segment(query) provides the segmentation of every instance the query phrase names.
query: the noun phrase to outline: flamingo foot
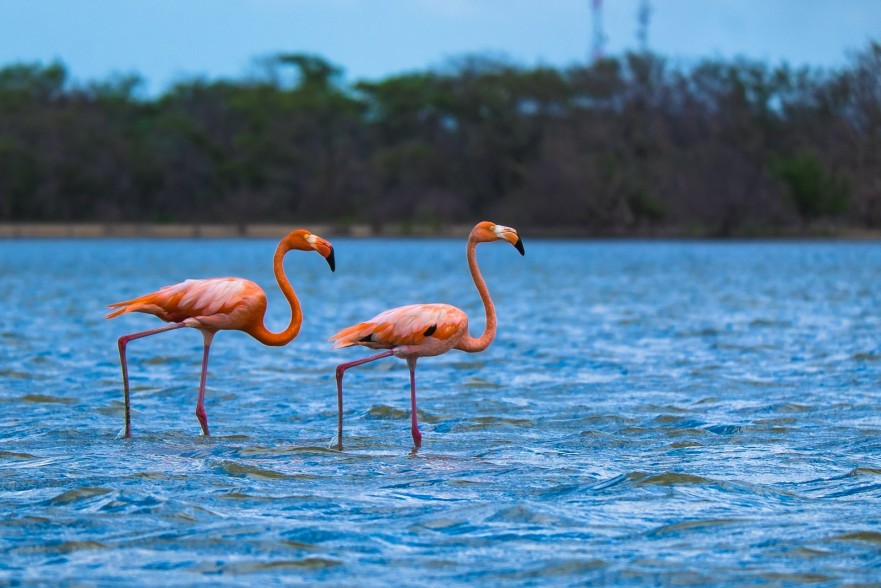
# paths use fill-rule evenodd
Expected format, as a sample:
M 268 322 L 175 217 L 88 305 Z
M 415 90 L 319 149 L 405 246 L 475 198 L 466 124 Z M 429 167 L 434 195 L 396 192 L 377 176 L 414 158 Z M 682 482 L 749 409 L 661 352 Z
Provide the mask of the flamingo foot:
M 421 447 L 422 437 L 421 433 L 417 427 L 413 427 L 411 431 L 415 447 Z
M 200 423 L 204 436 L 211 436 L 208 428 L 207 414 L 203 407 L 201 411 L 197 408 L 196 415 Z

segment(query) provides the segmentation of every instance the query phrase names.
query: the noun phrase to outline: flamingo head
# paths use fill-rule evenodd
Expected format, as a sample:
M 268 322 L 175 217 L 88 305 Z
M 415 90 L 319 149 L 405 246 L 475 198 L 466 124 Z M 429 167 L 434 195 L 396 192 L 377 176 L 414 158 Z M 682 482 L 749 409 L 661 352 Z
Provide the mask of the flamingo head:
M 316 251 L 325 258 L 330 267 L 331 271 L 335 271 L 335 263 L 334 250 L 332 244 L 328 241 L 304 229 L 297 229 L 288 234 L 283 241 L 288 250 Z
M 504 240 L 510 243 L 519 251 L 521 255 L 525 255 L 525 250 L 522 241 L 514 228 L 496 224 L 488 221 L 484 221 L 477 224 L 472 231 L 471 238 L 477 242 L 486 242 L 500 240 Z

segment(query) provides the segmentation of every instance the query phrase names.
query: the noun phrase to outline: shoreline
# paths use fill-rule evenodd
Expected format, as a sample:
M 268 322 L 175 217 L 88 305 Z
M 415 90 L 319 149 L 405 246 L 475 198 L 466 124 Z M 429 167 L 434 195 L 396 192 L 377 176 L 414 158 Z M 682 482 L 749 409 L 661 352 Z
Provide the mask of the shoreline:
M 381 237 L 460 237 L 469 233 L 473 225 L 424 225 L 408 223 L 393 223 L 377 226 L 366 224 L 310 223 L 300 224 L 270 224 L 104 223 L 0 222 L 0 240 L 45 238 L 52 239 L 158 238 L 192 239 L 205 238 L 279 238 L 298 226 L 303 226 L 321 236 L 362 238 Z M 604 233 L 573 227 L 552 228 L 526 226 L 520 232 L 539 238 L 587 239 L 712 240 L 796 240 L 803 239 L 836 240 L 881 240 L 881 231 L 873 230 L 819 226 L 802 229 L 779 229 L 740 235 L 722 236 L 671 227 L 651 229 L 611 231 Z
M 295 228 L 302 226 L 320 235 L 363 237 L 386 236 L 441 236 L 461 234 L 462 227 L 457 225 L 440 230 L 429 230 L 424 227 L 414 227 L 407 232 L 400 227 L 384 227 L 378 230 L 367 224 L 346 225 L 326 223 L 276 224 L 260 224 L 138 223 L 69 223 L 33 222 L 11 223 L 0 223 L 0 239 L 35 238 L 221 238 L 280 238 Z M 470 231 L 470 225 L 464 232 Z

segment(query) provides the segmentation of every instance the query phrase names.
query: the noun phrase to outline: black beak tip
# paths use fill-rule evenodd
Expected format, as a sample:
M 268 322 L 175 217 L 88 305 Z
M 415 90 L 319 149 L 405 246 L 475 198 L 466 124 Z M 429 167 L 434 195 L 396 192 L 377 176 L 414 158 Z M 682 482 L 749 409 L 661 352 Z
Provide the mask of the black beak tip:
M 335 272 L 335 257 L 333 248 L 331 248 L 330 252 L 326 259 L 330 268 L 332 272 Z
M 521 255 L 522 256 L 526 255 L 525 254 L 525 249 L 521 239 L 520 240 L 519 236 L 517 241 L 514 245 Z

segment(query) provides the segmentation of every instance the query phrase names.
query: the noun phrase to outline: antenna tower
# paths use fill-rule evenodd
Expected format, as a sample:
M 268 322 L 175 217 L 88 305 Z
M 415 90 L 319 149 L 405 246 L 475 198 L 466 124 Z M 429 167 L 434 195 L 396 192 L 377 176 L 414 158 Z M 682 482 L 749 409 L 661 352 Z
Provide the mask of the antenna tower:
M 650 0 L 641 0 L 639 6 L 637 16 L 638 24 L 637 33 L 637 37 L 640 53 L 648 53 L 648 31 L 652 10 L 651 4 Z
M 602 13 L 602 0 L 592 0 L 592 18 L 593 28 L 592 51 L 592 60 L 595 61 L 602 59 L 604 55 L 605 36 L 603 28 Z

